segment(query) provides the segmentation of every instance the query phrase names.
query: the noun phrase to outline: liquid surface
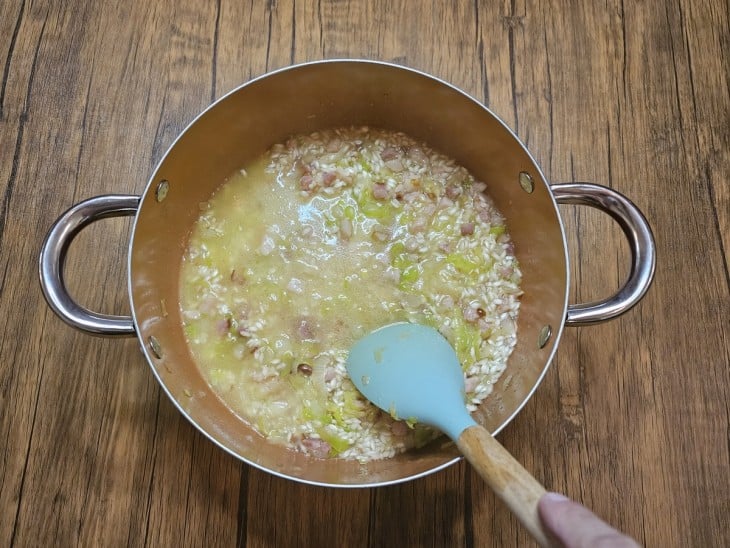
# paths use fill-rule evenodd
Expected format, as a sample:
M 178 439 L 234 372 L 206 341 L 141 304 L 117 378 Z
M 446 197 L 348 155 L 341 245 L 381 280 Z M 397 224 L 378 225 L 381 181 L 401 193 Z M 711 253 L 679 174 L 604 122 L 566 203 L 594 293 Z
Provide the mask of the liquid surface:
M 319 458 L 338 457 L 364 460 L 387 457 L 410 447 L 422 445 L 438 434 L 426 426 L 411 424 L 407 417 L 391 417 L 366 402 L 348 379 L 344 365 L 350 347 L 359 338 L 382 325 L 404 320 L 437 327 L 455 348 L 465 374 L 467 407 L 473 411 L 502 371 L 515 342 L 520 274 L 504 221 L 484 192 L 486 187 L 454 162 L 401 134 L 362 128 L 333 130 L 292 138 L 226 181 L 203 208 L 185 252 L 181 283 L 181 306 L 189 347 L 206 379 L 233 410 L 270 440 Z

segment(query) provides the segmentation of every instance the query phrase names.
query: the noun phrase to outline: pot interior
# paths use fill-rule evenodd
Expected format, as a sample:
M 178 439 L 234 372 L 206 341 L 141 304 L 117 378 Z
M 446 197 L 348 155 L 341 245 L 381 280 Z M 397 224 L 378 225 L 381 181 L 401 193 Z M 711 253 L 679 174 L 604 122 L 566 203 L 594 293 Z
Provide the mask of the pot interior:
M 444 437 L 424 448 L 389 459 L 367 463 L 316 460 L 269 443 L 237 417 L 207 385 L 190 356 L 184 337 L 178 302 L 180 264 L 191 228 L 199 216 L 200 207 L 228 176 L 291 135 L 340 126 L 369 126 L 402 131 L 452 157 L 488 185 L 487 191 L 505 217 L 523 273 L 521 305 L 518 322 L 518 341 L 504 374 L 474 416 L 477 421 L 497 433 L 525 403 L 543 376 L 560 337 L 566 308 L 567 288 L 567 263 L 564 237 L 556 205 L 538 166 L 511 132 L 487 109 L 455 88 L 421 73 L 382 63 L 359 61 L 329 61 L 297 66 L 261 77 L 228 94 L 202 114 L 177 140 L 152 176 L 137 214 L 130 250 L 130 294 L 138 333 L 154 372 L 173 401 L 201 431 L 226 450 L 252 464 L 276 474 L 308 482 L 342 486 L 371 485 L 394 482 L 423 475 L 452 463 L 459 455 Z M 520 185 L 520 172 L 530 174 L 535 190 L 528 194 Z M 552 336 L 542 349 L 538 343 L 543 326 L 551 326 Z M 166 197 L 159 201 L 156 189 L 163 180 L 170 184 Z M 149 343 L 151 336 L 156 340 L 156 352 Z

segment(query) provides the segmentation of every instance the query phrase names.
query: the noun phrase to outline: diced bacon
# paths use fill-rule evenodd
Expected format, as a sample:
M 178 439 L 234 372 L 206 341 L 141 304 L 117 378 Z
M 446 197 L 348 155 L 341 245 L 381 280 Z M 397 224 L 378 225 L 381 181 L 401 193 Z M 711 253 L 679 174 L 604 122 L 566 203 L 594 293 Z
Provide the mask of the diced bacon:
M 405 421 L 395 421 L 391 426 L 391 433 L 397 437 L 401 437 L 405 436 L 408 432 L 408 427 Z
M 332 186 L 337 178 L 337 176 L 336 172 L 332 171 L 328 171 L 323 174 L 322 179 L 322 183 L 325 187 L 329 187 Z
M 446 189 L 445 194 L 449 199 L 454 200 L 458 198 L 462 193 L 462 188 L 455 184 L 453 185 L 449 185 Z
M 474 223 L 470 222 L 465 223 L 461 224 L 460 231 L 462 236 L 472 235 L 474 232 L 475 227 Z
M 299 182 L 300 184 L 300 188 L 305 191 L 309 191 L 313 190 L 316 185 L 314 180 L 311 175 L 306 174 L 301 177 Z
M 386 162 L 394 159 L 398 157 L 400 153 L 397 148 L 388 146 L 380 154 L 382 160 Z
M 478 377 L 474 376 L 470 376 L 465 379 L 465 392 L 468 393 L 474 392 L 479 382 L 479 381 Z
M 388 192 L 387 187 L 385 183 L 374 183 L 372 191 L 373 197 L 378 200 L 384 200 L 388 198 Z
M 327 458 L 331 450 L 330 444 L 326 441 L 318 438 L 304 437 L 301 441 L 302 446 L 304 447 L 309 454 L 316 458 Z

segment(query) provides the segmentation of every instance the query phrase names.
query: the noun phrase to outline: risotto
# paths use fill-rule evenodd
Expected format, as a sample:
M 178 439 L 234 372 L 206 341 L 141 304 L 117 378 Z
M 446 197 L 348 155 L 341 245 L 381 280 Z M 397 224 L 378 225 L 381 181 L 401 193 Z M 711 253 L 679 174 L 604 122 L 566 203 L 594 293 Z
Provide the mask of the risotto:
M 358 338 L 379 327 L 402 320 L 436 327 L 456 349 L 465 377 L 465 404 L 472 412 L 487 395 L 504 368 L 515 343 L 521 276 L 504 220 L 485 193 L 486 186 L 453 161 L 401 133 L 365 128 L 346 128 L 298 136 L 276 145 L 256 162 L 230 177 L 202 208 L 184 255 L 181 276 L 181 310 L 188 345 L 204 377 L 229 407 L 271 441 L 317 458 L 380 459 L 426 443 L 439 434 L 429 427 L 387 415 L 365 400 L 348 378 L 345 367 L 348 350 Z

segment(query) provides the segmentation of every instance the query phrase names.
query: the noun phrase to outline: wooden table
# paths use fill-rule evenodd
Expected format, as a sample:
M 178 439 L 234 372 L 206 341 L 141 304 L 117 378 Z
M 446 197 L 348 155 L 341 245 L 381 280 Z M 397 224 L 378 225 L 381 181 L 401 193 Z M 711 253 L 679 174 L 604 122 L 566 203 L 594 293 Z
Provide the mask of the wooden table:
M 160 390 L 134 339 L 96 339 L 68 328 L 46 307 L 37 280 L 38 251 L 47 229 L 62 211 L 84 198 L 104 193 L 140 193 L 159 158 L 186 124 L 210 102 L 250 78 L 292 63 L 334 57 L 376 58 L 416 67 L 449 81 L 485 103 L 519 134 L 553 182 L 592 180 L 629 195 L 647 216 L 657 236 L 658 264 L 654 285 L 641 304 L 623 317 L 597 326 L 566 329 L 557 357 L 535 396 L 498 438 L 549 489 L 567 493 L 650 547 L 730 545 L 730 356 L 730 301 L 727 251 L 730 247 L 730 5 L 719 0 L 664 2 L 541 2 L 271 1 L 32 2 L 13 0 L 0 3 L 0 191 L 0 317 L 4 318 L 0 343 L 0 546 L 233 545 L 252 546 L 524 546 L 527 534 L 464 463 L 410 484 L 375 489 L 339 490 L 303 486 L 253 469 L 216 448 L 183 419 Z M 129 312 L 124 269 L 130 222 L 114 219 L 81 233 L 68 256 L 67 278 L 73 294 L 88 307 L 106 312 Z M 572 302 L 608 295 L 621 283 L 629 265 L 622 232 L 605 216 L 585 208 L 564 207 L 573 275 Z

